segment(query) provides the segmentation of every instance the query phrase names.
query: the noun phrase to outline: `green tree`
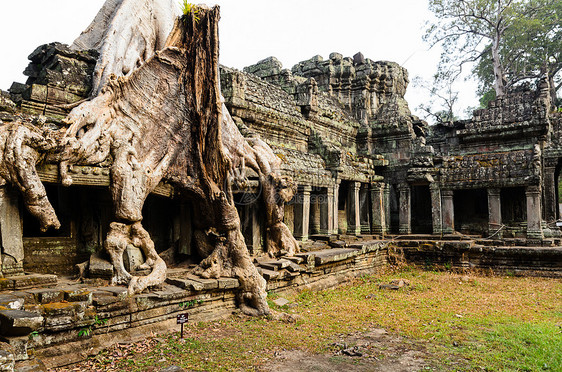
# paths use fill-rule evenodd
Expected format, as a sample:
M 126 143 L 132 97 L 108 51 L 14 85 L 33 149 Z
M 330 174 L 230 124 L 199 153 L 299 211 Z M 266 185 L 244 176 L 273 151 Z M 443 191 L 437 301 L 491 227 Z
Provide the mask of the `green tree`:
M 531 81 L 546 77 L 549 81 L 552 103 L 556 102 L 556 94 L 562 87 L 562 1 L 536 1 L 534 2 L 540 5 L 535 18 L 517 18 L 512 26 L 506 30 L 500 52 L 501 62 L 505 69 L 506 88 L 508 89 L 523 81 Z M 489 46 L 485 49 L 485 53 L 473 70 L 480 82 L 480 91 L 483 95 L 493 87 L 492 60 Z
M 438 78 L 445 71 L 452 71 L 456 77 L 467 63 L 487 62 L 478 68 L 482 71 L 475 73 L 479 77 L 485 75 L 487 79 L 483 86 L 493 87 L 497 97 L 503 96 L 511 85 L 508 79 L 513 75 L 514 67 L 519 61 L 515 55 L 507 57 L 507 53 L 512 51 L 508 44 L 516 45 L 521 51 L 525 46 L 524 38 L 518 38 L 516 34 L 526 34 L 527 30 L 536 27 L 537 33 L 528 33 L 539 35 L 539 30 L 547 29 L 556 16 L 551 16 L 551 12 L 560 7 L 560 0 L 429 0 L 429 7 L 437 19 L 427 29 L 424 39 L 432 45 L 442 45 L 443 51 L 439 68 Z M 542 44 L 540 40 L 533 40 L 536 45 Z M 548 21 L 543 21 L 546 14 Z

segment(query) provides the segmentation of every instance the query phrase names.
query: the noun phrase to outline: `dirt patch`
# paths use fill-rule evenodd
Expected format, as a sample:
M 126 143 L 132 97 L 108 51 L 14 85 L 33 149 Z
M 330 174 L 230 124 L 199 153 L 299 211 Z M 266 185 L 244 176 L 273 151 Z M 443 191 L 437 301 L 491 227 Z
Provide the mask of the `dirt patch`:
M 419 371 L 424 369 L 433 370 L 429 354 L 423 346 L 399 336 L 390 335 L 383 329 L 372 329 L 365 332 L 358 332 L 343 336 L 331 345 L 332 352 L 324 354 L 313 354 L 298 350 L 289 350 L 278 353 L 274 359 L 270 361 L 263 371 L 291 372 L 298 371 L 308 372 L 317 371 L 377 371 L 400 372 Z

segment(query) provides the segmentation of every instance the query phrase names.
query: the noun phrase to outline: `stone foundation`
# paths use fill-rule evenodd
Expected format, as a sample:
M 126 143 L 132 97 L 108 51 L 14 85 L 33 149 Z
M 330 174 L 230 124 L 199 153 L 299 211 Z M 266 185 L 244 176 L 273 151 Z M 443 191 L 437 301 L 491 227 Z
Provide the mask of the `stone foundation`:
M 0 299 L 1 340 L 11 346 L 17 361 L 27 360 L 30 355 L 40 358 L 49 368 L 77 362 L 115 343 L 139 341 L 149 334 L 177 331 L 176 315 L 188 312 L 190 322 L 208 321 L 227 317 L 237 309 L 236 294 L 239 284 L 235 278 L 205 279 L 190 275 L 187 269 L 170 269 L 166 284 L 141 295 L 127 296 L 127 288 L 59 282 L 55 288 L 21 289 L 1 292 Z M 461 240 L 454 236 L 446 236 L 444 240 L 433 240 L 431 236 L 405 239 L 383 240 L 349 237 L 340 240 L 333 236 L 318 236 L 316 241 L 311 241 L 304 246 L 314 250 L 279 259 L 257 258 L 255 264 L 266 279 L 268 291 L 280 294 L 308 289 L 319 290 L 338 286 L 360 276 L 378 273 L 397 261 L 432 268 L 438 265 L 449 269 L 480 270 L 517 275 L 534 275 L 562 278 L 562 247 L 538 247 L 494 246 L 503 241 L 485 242 L 473 240 Z M 55 286 L 47 281 L 44 285 Z

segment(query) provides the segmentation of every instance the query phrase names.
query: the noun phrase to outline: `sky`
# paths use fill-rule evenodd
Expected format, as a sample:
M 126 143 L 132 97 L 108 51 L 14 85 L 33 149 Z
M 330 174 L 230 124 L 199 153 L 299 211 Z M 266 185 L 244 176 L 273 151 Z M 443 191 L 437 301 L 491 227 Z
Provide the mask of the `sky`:
M 217 0 L 213 1 L 198 1 L 210 5 L 217 4 L 221 6 L 220 39 L 220 64 L 239 69 L 274 55 L 289 69 L 298 62 L 320 55 L 326 59 L 334 51 L 350 57 L 358 52 L 375 61 L 384 60 L 394 61 L 407 68 L 411 81 L 416 75 L 430 81 L 438 66 L 440 51 L 437 47 L 430 50 L 422 40 L 426 21 L 433 17 L 427 8 L 427 0 Z M 22 73 L 28 63 L 27 56 L 39 45 L 56 41 L 69 44 L 90 24 L 105 0 L 20 0 L 16 1 L 0 0 L 0 89 L 7 90 L 13 81 L 25 82 L 26 78 Z M 477 105 L 476 83 L 461 80 L 456 87 L 461 91 L 457 114 L 462 116 L 465 108 Z M 410 84 L 406 97 L 414 114 L 423 115 L 415 108 L 429 99 L 427 92 Z

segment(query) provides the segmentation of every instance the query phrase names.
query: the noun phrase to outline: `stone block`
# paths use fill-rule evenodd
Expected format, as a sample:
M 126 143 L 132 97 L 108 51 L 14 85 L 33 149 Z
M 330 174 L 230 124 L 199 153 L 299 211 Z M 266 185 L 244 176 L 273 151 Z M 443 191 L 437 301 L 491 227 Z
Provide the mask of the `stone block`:
M 0 341 L 4 342 L 8 344 L 13 348 L 14 352 L 15 360 L 16 362 L 25 360 L 29 359 L 28 351 L 28 347 L 29 337 L 27 336 L 22 336 L 20 337 L 1 337 Z
M 1 342 L 0 345 L 0 372 L 13 372 L 15 365 L 15 351 L 13 347 L 6 343 Z
M 221 289 L 229 289 L 238 288 L 240 285 L 239 280 L 235 278 L 222 277 L 218 279 L 218 288 Z
M 62 291 L 53 289 L 34 289 L 25 291 L 32 294 L 35 298 L 37 303 L 41 304 L 45 304 L 55 302 L 59 302 L 64 300 L 64 294 Z
M 0 310 L 0 333 L 4 336 L 24 336 L 42 327 L 43 323 L 43 317 L 34 313 L 22 310 Z
M 97 254 L 93 254 L 90 256 L 89 267 L 89 272 L 91 277 L 112 278 L 113 274 L 113 265 L 108 261 L 102 258 Z
M 52 285 L 57 283 L 57 276 L 49 274 L 31 274 L 33 275 L 11 276 L 5 278 L 14 282 L 14 289 L 21 289 L 41 287 Z
M 260 267 L 259 269 L 258 267 L 258 272 L 263 276 L 265 280 L 271 280 L 279 277 L 280 273 L 277 271 L 273 271 L 264 269 Z
M 60 302 L 53 303 L 43 304 L 43 309 L 45 316 L 51 317 L 62 316 L 71 316 L 75 315 L 76 311 L 79 307 L 76 303 Z
M 273 300 L 273 303 L 280 307 L 284 306 L 290 303 L 289 302 L 287 299 L 280 297 L 280 298 Z
M 100 289 L 104 291 L 112 294 L 120 299 L 125 299 L 128 295 L 128 289 L 125 287 L 111 286 L 107 286 L 109 287 L 104 287 Z
M 64 294 L 64 300 L 71 302 L 81 301 L 89 303 L 92 303 L 92 292 L 85 288 L 77 288 L 75 289 L 63 289 L 62 291 Z
M 34 358 L 24 361 L 23 361 L 16 363 L 15 371 L 18 372 L 46 372 L 48 371 L 45 365 L 41 360 Z
M 145 262 L 145 260 L 141 249 L 133 245 L 129 244 L 123 253 L 123 261 L 125 269 L 130 272 L 134 271 L 141 265 Z
M 0 306 L 2 306 L 8 309 L 13 310 L 21 310 L 23 307 L 25 302 L 24 298 L 16 296 L 12 294 L 0 294 Z

